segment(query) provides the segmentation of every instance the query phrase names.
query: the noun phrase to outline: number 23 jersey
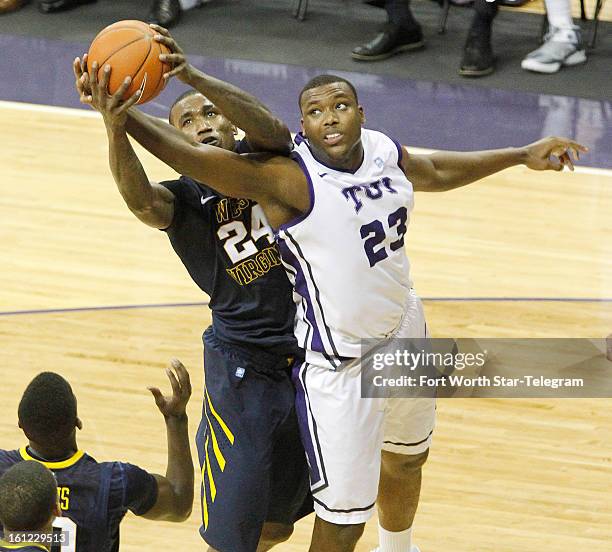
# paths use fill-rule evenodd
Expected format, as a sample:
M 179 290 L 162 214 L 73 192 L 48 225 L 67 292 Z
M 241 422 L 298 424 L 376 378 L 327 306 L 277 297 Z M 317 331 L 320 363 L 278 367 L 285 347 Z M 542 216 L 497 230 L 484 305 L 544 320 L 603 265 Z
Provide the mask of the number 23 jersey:
M 362 129 L 364 157 L 360 167 L 354 173 L 329 167 L 315 159 L 306 138 L 296 135 L 296 146 L 293 156 L 307 177 L 310 194 L 310 210 L 297 219 L 280 227 L 277 233 L 277 241 L 287 273 L 294 286 L 294 299 L 297 309 L 295 332 L 299 345 L 307 350 L 306 361 L 337 368 L 340 357 L 361 357 L 360 340 L 364 338 L 383 338 L 395 330 L 403 315 L 410 288 L 409 262 L 404 248 L 404 238 L 414 202 L 413 188 L 399 164 L 402 156 L 401 146 L 381 132 Z

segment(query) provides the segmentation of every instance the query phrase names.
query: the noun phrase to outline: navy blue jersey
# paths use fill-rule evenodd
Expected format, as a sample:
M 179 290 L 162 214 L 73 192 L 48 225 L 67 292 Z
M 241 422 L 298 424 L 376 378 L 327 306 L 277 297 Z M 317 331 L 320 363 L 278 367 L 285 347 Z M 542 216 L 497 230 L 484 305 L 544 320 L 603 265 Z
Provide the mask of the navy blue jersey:
M 291 353 L 296 346 L 293 330 L 295 309 L 292 298 L 292 288 L 283 268 L 273 235 L 265 219 L 262 208 L 253 200 L 228 198 L 193 180 L 184 176 L 177 180 L 160 183 L 175 194 L 173 223 L 166 230 L 172 245 L 194 281 L 209 296 L 215 335 L 223 341 L 240 343 L 260 347 L 280 353 Z
M 74 524 L 71 538 L 76 539 L 76 552 L 114 552 L 119 550 L 119 524 L 129 509 L 136 515 L 143 515 L 151 509 L 157 500 L 157 482 L 151 474 L 134 465 L 118 462 L 98 462 L 86 453 L 79 451 L 71 457 L 63 461 L 49 462 L 34 457 L 27 448 L 10 451 L 0 450 L 0 476 L 16 463 L 27 460 L 39 461 L 54 473 L 58 484 L 58 496 L 62 515 L 70 519 Z

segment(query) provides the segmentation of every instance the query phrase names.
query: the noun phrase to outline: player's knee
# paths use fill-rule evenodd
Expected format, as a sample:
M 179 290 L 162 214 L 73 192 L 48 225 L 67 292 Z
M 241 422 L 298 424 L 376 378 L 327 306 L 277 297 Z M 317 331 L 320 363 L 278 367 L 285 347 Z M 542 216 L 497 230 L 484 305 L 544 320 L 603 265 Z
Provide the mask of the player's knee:
M 347 525 L 331 523 L 322 519 L 317 516 L 315 523 L 315 529 L 314 534 L 316 537 L 313 542 L 317 541 L 320 546 L 314 548 L 323 550 L 326 543 L 333 543 L 333 549 L 345 552 L 352 552 L 363 533 L 365 525 L 364 523 L 358 524 Z
M 287 541 L 291 536 L 294 530 L 294 526 L 280 523 L 266 523 L 263 527 L 260 539 L 260 543 L 269 546 L 281 543 Z
M 413 455 L 407 455 L 392 453 L 383 450 L 382 461 L 382 469 L 393 473 L 397 475 L 407 474 L 408 475 L 422 467 L 426 461 L 430 450 L 428 449 L 421 453 Z

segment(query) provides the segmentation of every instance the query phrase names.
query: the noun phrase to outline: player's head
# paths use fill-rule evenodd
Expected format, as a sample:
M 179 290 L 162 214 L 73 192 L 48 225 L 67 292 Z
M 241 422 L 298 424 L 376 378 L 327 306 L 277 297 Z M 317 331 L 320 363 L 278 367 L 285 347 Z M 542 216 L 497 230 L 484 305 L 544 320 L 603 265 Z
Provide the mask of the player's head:
M 308 138 L 309 142 L 315 153 L 320 160 L 339 168 L 347 168 L 361 160 L 362 153 L 361 136 L 361 126 L 365 121 L 363 109 L 359 104 L 355 88 L 349 81 L 339 76 L 324 74 L 313 78 L 305 85 L 300 94 L 299 101 L 301 116 L 302 132 Z
M 19 426 L 30 440 L 43 448 L 40 452 L 51 450 L 58 451 L 63 447 L 72 446 L 75 440 L 76 428 L 82 429 L 82 424 L 77 415 L 77 401 L 70 385 L 62 376 L 51 372 L 44 372 L 37 375 L 30 383 L 25 390 L 18 407 Z
M 197 142 L 220 147 L 227 150 L 233 150 L 235 146 L 236 127 L 225 117 L 211 101 L 200 93 L 194 90 L 189 90 L 178 97 L 170 108 L 169 117 L 170 124 Z
M 33 461 L 18 462 L 3 474 L 0 480 L 0 522 L 6 531 L 38 531 L 47 529 L 55 517 L 60 515 L 58 504 L 57 483 L 55 477 L 52 472 L 40 463 Z

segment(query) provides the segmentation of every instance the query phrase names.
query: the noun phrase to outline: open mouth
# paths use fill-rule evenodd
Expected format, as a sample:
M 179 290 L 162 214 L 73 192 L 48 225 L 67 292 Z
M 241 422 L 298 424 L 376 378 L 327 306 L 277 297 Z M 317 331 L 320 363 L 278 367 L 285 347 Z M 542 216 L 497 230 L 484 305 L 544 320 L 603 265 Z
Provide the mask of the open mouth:
M 217 138 L 213 136 L 208 136 L 201 141 L 201 143 L 207 145 L 216 146 L 220 143 L 219 142 Z
M 343 138 L 343 134 L 336 132 L 334 133 L 326 134 L 324 137 L 324 142 L 328 145 L 335 145 L 339 143 L 342 139 Z

